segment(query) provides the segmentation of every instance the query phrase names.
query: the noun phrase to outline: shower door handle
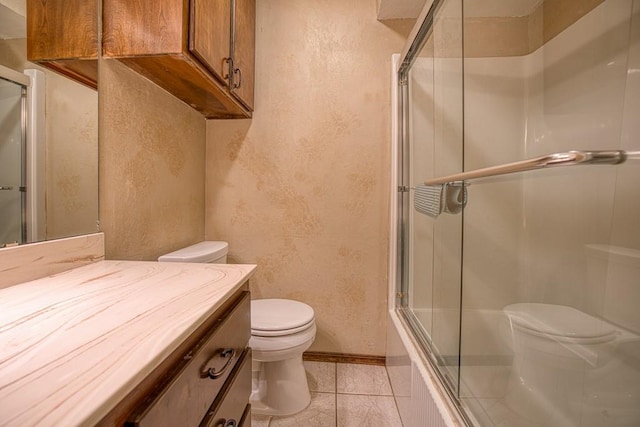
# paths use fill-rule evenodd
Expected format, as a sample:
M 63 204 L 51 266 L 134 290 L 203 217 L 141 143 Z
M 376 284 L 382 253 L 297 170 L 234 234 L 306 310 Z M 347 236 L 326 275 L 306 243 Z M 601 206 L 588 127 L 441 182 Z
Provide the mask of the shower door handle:
M 430 186 L 486 178 L 515 173 L 562 166 L 591 165 L 615 165 L 623 163 L 630 157 L 633 158 L 639 154 L 636 152 L 628 152 L 620 150 L 584 151 L 573 150 L 572 151 L 548 154 L 543 156 L 516 162 L 469 171 L 447 176 L 431 179 L 424 181 L 425 186 Z
M 14 187 L 12 186 L 0 186 L 0 191 L 4 190 L 7 191 L 13 190 Z

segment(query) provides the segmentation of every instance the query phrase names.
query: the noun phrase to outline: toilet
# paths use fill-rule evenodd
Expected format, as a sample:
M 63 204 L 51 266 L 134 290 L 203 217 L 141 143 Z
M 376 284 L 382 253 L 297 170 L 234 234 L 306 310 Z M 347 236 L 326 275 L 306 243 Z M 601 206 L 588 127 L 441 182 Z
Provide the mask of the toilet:
M 580 426 L 582 405 L 581 400 L 584 395 L 584 387 L 588 373 L 605 365 L 611 358 L 615 342 L 621 336 L 622 332 L 608 323 L 573 308 L 560 305 L 533 303 L 519 303 L 505 306 L 503 310 L 509 320 L 513 344 L 514 358 L 511 376 L 507 387 L 506 402 L 510 408 L 531 421 L 536 421 L 543 425 Z
M 569 306 L 528 302 L 507 305 L 502 309 L 509 321 L 514 355 L 512 371 L 505 395 L 507 405 L 522 416 L 541 425 L 584 426 L 613 425 L 611 420 L 634 420 L 627 425 L 640 425 L 640 411 L 637 398 L 640 394 L 640 372 L 624 361 L 623 353 L 635 357 L 640 353 L 639 321 L 637 306 L 638 294 L 637 285 L 640 279 L 640 251 L 603 245 L 587 245 L 587 266 L 590 272 L 588 281 L 596 279 L 598 283 L 587 283 L 587 298 L 594 296 L 598 298 L 586 306 L 599 308 L 590 314 Z M 596 269 L 603 274 L 593 274 Z
M 284 416 L 294 414 L 303 410 L 309 405 L 311 399 L 302 358 L 303 352 L 309 348 L 315 339 L 316 331 L 314 312 L 310 306 L 298 301 L 283 299 L 259 299 L 252 301 L 251 316 L 251 336 L 249 344 L 253 352 L 252 387 L 251 404 L 253 413 L 259 414 Z
M 252 348 L 252 393 L 250 399 L 252 413 L 279 416 L 291 415 L 301 411 L 309 405 L 311 399 L 302 358 L 303 352 L 310 347 L 316 336 L 315 314 L 313 308 L 302 302 L 285 299 L 258 299 L 251 302 L 251 337 L 248 345 Z M 228 243 L 219 241 L 205 241 L 158 257 L 159 262 L 227 263 Z

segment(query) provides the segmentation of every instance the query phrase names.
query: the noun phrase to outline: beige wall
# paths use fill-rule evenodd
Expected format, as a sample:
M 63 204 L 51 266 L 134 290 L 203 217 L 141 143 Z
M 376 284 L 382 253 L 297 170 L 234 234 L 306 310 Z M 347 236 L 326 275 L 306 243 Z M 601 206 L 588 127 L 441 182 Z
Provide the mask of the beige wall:
M 258 263 L 257 273 L 251 284 L 255 298 L 274 297 L 294 298 L 312 305 L 316 312 L 318 335 L 311 351 L 384 355 L 388 242 L 388 207 L 390 143 L 390 55 L 402 49 L 412 22 L 381 23 L 376 20 L 375 1 L 321 1 L 270 0 L 257 2 L 256 80 L 256 110 L 251 121 L 207 121 L 207 181 L 206 238 L 229 241 L 231 262 Z
M 52 239 L 89 233 L 97 232 L 98 207 L 98 95 L 96 91 L 55 73 L 49 71 L 46 78 L 47 86 L 46 115 L 46 187 L 46 239 Z
M 101 230 L 105 232 L 106 259 L 153 260 L 162 254 L 202 240 L 204 236 L 204 194 L 205 120 L 200 114 L 155 85 L 114 60 L 103 60 L 100 66 L 100 208 Z

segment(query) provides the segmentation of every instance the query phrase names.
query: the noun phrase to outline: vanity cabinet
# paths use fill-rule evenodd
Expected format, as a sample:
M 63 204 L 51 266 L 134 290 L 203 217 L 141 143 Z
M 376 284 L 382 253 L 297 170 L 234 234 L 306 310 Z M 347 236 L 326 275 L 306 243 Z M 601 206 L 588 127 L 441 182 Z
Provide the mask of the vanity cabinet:
M 66 76 L 93 89 L 97 89 L 98 67 L 97 61 L 98 55 L 98 0 L 27 0 L 27 59 Z
M 160 2 L 149 0 L 103 0 L 103 57 L 117 59 L 154 82 L 202 113 L 208 118 L 251 118 L 254 102 L 255 4 L 255 0 L 172 0 Z
M 250 336 L 250 295 L 245 287 L 238 292 L 177 350 L 112 411 L 99 425 L 152 427 L 163 425 L 197 426 L 202 425 L 239 427 L 243 425 L 248 426 L 250 422 L 250 411 L 249 398 L 251 391 L 251 349 L 247 347 Z

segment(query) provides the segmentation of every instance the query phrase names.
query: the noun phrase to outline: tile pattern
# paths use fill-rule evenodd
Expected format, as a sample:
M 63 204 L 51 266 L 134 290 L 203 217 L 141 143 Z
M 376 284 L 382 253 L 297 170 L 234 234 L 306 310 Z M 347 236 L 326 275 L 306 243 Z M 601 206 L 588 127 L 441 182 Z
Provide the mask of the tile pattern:
M 391 388 L 385 366 L 378 366 L 355 364 L 337 364 L 336 368 L 337 374 L 337 379 L 336 384 L 338 393 L 347 394 L 375 395 L 392 396 Z
M 392 394 L 388 376 L 385 367 L 365 365 L 304 361 L 311 394 L 311 402 L 308 408 L 297 414 L 287 417 L 275 417 L 252 415 L 252 427 L 285 427 L 294 426 L 327 427 L 347 426 L 380 427 L 403 427 Z
M 395 427 L 402 427 L 393 396 L 357 395 L 337 394 L 337 426 L 342 427 L 353 427 L 357 426 L 368 427 L 374 426 Z
M 336 364 L 334 363 L 315 362 L 311 361 L 305 361 L 304 364 L 307 374 L 307 379 L 310 391 L 315 392 L 332 393 L 336 393 Z

